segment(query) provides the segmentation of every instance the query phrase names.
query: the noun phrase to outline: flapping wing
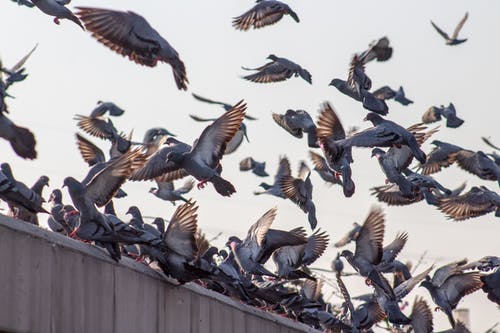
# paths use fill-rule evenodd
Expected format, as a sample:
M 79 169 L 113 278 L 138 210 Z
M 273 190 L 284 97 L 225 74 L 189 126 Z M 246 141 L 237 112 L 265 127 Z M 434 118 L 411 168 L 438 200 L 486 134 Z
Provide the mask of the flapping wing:
M 432 282 L 435 286 L 440 287 L 450 276 L 462 273 L 463 269 L 463 265 L 467 264 L 467 259 L 461 259 L 463 260 L 456 261 L 438 268 L 435 272 L 432 278 Z
M 439 209 L 446 214 L 450 218 L 459 221 L 483 215 L 498 209 L 484 194 L 482 191 L 473 191 L 474 188 L 467 193 L 462 195 L 440 199 L 439 205 Z
M 302 128 L 293 128 L 288 125 L 287 120 L 287 116 L 285 115 L 273 113 L 272 116 L 273 119 L 276 123 L 277 124 L 288 132 L 295 137 L 300 138 L 304 137 L 303 136 L 303 132 Z
M 279 165 L 277 172 L 275 176 L 274 180 L 276 184 L 280 182 L 283 177 L 287 176 L 291 176 L 291 169 L 289 161 L 287 157 L 285 156 L 284 156 L 280 158 Z
M 230 110 L 232 106 L 229 104 L 217 101 L 212 100 L 201 96 L 194 93 L 192 93 L 192 96 L 196 99 L 203 102 L 211 104 L 215 104 L 223 106 L 226 111 Z
M 463 27 L 468 18 L 468 12 L 466 12 L 464 16 L 458 24 L 453 33 L 451 38 L 454 39 L 456 39 L 458 37 L 459 33 Z
M 398 285 L 394 290 L 395 295 L 397 300 L 401 300 L 402 299 L 410 293 L 416 285 L 420 283 L 430 272 L 433 268 L 433 266 L 430 267 L 419 274 L 414 276 Z
M 388 184 L 390 185 L 385 185 L 371 188 L 371 194 L 376 196 L 378 200 L 387 204 L 391 206 L 400 206 L 409 205 L 420 201 L 424 199 L 423 194 L 419 193 L 413 198 L 408 198 L 403 196 L 400 190 L 398 185 L 394 184 Z
M 372 93 L 374 96 L 375 97 L 382 100 L 386 100 L 394 98 L 396 96 L 396 92 L 388 86 L 384 86 L 376 90 Z
M 461 298 L 478 290 L 482 287 L 482 282 L 480 278 L 480 273 L 476 272 L 470 272 L 468 273 L 454 275 L 450 277 L 446 280 L 442 286 L 452 307 L 455 308 L 461 299 Z
M 357 133 L 340 142 L 348 146 L 365 147 L 384 147 L 389 145 L 395 138 L 395 134 L 391 131 L 379 126 L 376 126 Z
M 258 3 L 251 9 L 246 12 L 240 16 L 233 18 L 233 25 L 237 30 L 241 30 L 245 31 L 249 29 L 253 26 L 255 28 L 261 28 L 268 25 L 271 25 L 277 22 L 282 18 L 284 14 L 286 9 L 283 3 L 275 2 L 268 4 L 264 1 Z
M 78 148 L 85 162 L 92 166 L 98 163 L 105 161 L 105 156 L 101 149 L 85 138 L 78 133 L 76 134 L 77 144 Z
M 164 240 L 168 248 L 172 251 L 182 256 L 187 260 L 193 260 L 197 255 L 198 250 L 196 246 L 196 240 L 195 235 L 197 231 L 197 213 L 198 207 L 195 202 L 188 201 L 188 202 L 178 207 L 171 218 L 164 236 Z
M 192 190 L 193 187 L 195 182 L 194 181 L 193 179 L 188 179 L 184 184 L 183 186 L 178 188 L 176 191 L 177 193 L 181 194 L 185 194 Z
M 302 260 L 302 265 L 310 265 L 315 261 L 323 254 L 327 247 L 329 242 L 329 238 L 325 231 L 321 231 L 321 229 L 317 229 L 308 239 Z
M 151 156 L 142 167 L 134 171 L 130 177 L 130 180 L 135 181 L 149 180 L 155 178 L 159 177 L 167 173 L 175 172 L 179 169 L 178 165 L 171 161 L 167 161 L 167 154 L 173 151 L 184 152 L 188 151 L 188 146 L 180 145 L 175 145 L 171 146 L 168 146 L 161 149 Z M 167 179 L 160 179 L 157 181 L 163 182 L 167 182 Z
M 255 242 L 259 247 L 262 246 L 267 233 L 274 220 L 276 216 L 277 208 L 272 208 L 266 212 L 258 221 L 251 226 L 248 232 L 245 242 Z
M 383 256 L 382 260 L 385 262 L 390 262 L 394 261 L 405 245 L 407 241 L 409 235 L 405 232 L 402 233 L 398 233 L 398 234 L 393 242 L 383 248 Z
M 224 153 L 227 144 L 234 136 L 239 129 L 244 118 L 246 107 L 246 103 L 242 100 L 234 105 L 232 109 L 226 112 L 213 123 L 206 127 L 193 147 L 192 154 L 194 155 L 208 165 L 213 168 L 217 166 Z
M 283 81 L 289 78 L 293 75 L 293 71 L 278 62 L 274 62 L 267 66 L 258 72 L 250 75 L 244 76 L 243 78 L 250 81 L 258 83 L 265 83 L 278 82 Z
M 355 256 L 364 258 L 373 264 L 378 264 L 382 258 L 383 252 L 383 241 L 385 229 L 385 215 L 380 207 L 372 207 L 362 227 L 359 232 L 359 236 L 356 240 Z
M 446 40 L 449 40 L 450 39 L 447 33 L 442 30 L 432 21 L 431 22 L 432 25 L 438 33 Z
M 248 171 L 253 169 L 254 165 L 254 160 L 250 157 L 248 157 L 240 161 L 239 166 L 240 171 Z
M 337 140 L 344 139 L 346 136 L 345 131 L 339 118 L 333 107 L 327 102 L 324 102 L 321 108 L 320 113 L 317 124 L 317 133 L 318 139 L 323 140 Z
M 442 109 L 439 108 L 434 106 L 431 106 L 422 116 L 422 122 L 427 124 L 430 123 L 432 123 L 441 120 L 441 113 Z
M 75 115 L 74 119 L 78 121 L 77 126 L 82 130 L 90 135 L 97 137 L 101 139 L 110 139 L 118 132 L 110 120 L 104 117 L 91 117 L 80 115 Z
M 415 333 L 433 333 L 433 317 L 432 312 L 425 300 L 423 298 L 417 297 L 414 302 L 411 314 L 411 325 Z

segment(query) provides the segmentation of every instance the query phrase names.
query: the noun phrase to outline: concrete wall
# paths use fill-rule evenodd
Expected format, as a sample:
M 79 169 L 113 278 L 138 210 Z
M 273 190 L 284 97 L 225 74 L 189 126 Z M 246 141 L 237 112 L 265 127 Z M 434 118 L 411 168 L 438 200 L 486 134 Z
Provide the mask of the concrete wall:
M 156 271 L 125 257 L 119 264 L 112 261 L 106 253 L 100 249 L 7 217 L 0 216 L 0 331 L 15 332 L 131 332 L 135 333 L 156 332 L 200 332 L 227 333 L 232 332 L 251 333 L 273 333 L 318 332 L 304 325 L 250 307 L 194 284 L 189 284 L 179 287 Z

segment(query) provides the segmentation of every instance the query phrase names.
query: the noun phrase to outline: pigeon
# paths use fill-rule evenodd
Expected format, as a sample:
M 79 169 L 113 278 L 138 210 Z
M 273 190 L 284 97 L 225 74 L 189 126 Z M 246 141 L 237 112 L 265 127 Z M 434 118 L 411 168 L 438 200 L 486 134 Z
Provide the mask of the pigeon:
M 341 145 L 345 147 L 353 146 L 362 147 L 388 147 L 405 145 L 408 146 L 411 152 L 420 163 L 425 163 L 426 159 L 426 155 L 420 148 L 414 133 L 391 121 L 383 119 L 380 115 L 372 112 L 367 115 L 364 120 L 370 120 L 374 126 L 373 127 L 358 133 L 341 141 Z M 420 123 L 409 128 L 415 127 L 419 128 Z
M 128 58 L 138 64 L 150 67 L 155 67 L 159 61 L 169 63 L 172 67 L 174 77 L 178 90 L 187 90 L 187 85 L 188 81 L 185 66 L 176 50 L 147 22 L 145 18 L 131 11 L 125 12 L 105 9 L 85 7 L 77 7 L 78 10 L 77 15 L 83 22 L 87 30 L 101 43 L 123 56 L 128 56 Z
M 383 37 L 371 43 L 366 51 L 359 53 L 359 57 L 364 59 L 364 63 L 367 63 L 375 59 L 379 62 L 387 61 L 391 58 L 393 51 L 392 47 L 389 46 L 390 43 L 388 37 Z
M 483 283 L 482 289 L 487 295 L 488 299 L 497 304 L 500 305 L 500 269 L 497 269 L 496 271 L 487 275 L 480 276 Z
M 212 100 L 201 96 L 194 93 L 192 93 L 192 95 L 196 100 L 207 103 L 212 104 L 220 105 L 226 111 L 230 111 L 233 106 L 230 104 L 222 102 Z M 245 114 L 245 119 L 250 120 L 256 120 L 258 119 L 247 114 Z
M 165 142 L 169 136 L 174 137 L 176 136 L 163 127 L 154 127 L 147 130 L 144 136 L 142 144 L 144 152 L 144 154 L 148 157 L 156 153 Z
M 457 45 L 465 42 L 468 39 L 458 39 L 458 35 L 460 31 L 465 23 L 468 17 L 468 12 L 466 12 L 464 16 L 458 24 L 453 33 L 451 37 L 445 32 L 438 27 L 435 23 L 431 21 L 432 26 L 433 26 L 438 33 L 445 39 L 446 43 L 446 45 Z
M 481 275 L 477 272 L 473 272 L 463 273 L 459 262 L 446 265 L 436 270 L 431 280 L 429 276 L 420 285 L 428 290 L 434 302 L 447 316 L 452 327 L 455 328 L 456 324 L 452 311 L 463 297 L 478 290 L 482 287 Z
M 406 179 L 412 184 L 413 188 L 420 190 L 423 188 L 432 189 L 436 189 L 442 192 L 447 195 L 451 195 L 452 191 L 446 188 L 430 176 L 421 175 L 421 174 L 414 172 L 409 169 L 405 169 L 403 172 L 407 178 Z
M 250 171 L 250 170 L 256 175 L 260 177 L 266 177 L 270 175 L 265 171 L 265 168 L 266 162 L 261 162 L 255 161 L 252 157 L 248 157 L 240 161 L 239 165 L 240 171 Z
M 50 229 L 55 232 L 67 235 L 69 235 L 73 230 L 72 226 L 68 224 L 64 218 L 65 211 L 64 210 L 64 206 L 62 200 L 62 192 L 58 189 L 54 189 L 51 194 L 48 201 L 51 205 L 50 215 L 47 221 L 47 223 Z
M 290 246 L 286 246 L 279 248 L 273 253 L 272 257 L 277 269 L 277 275 L 282 278 L 290 279 L 307 278 L 312 280 L 316 279 L 302 270 L 300 270 L 301 266 L 307 266 L 315 262 L 324 252 L 328 246 L 329 238 L 325 231 L 318 229 L 307 239 L 307 243 L 300 245 Z
M 10 143 L 12 148 L 17 155 L 22 158 L 27 159 L 37 159 L 36 140 L 34 135 L 29 129 L 24 127 L 18 126 L 7 117 L 4 113 L 4 111 L 0 110 L 0 136 L 6 140 Z
M 54 16 L 54 23 L 60 25 L 60 19 L 67 19 L 72 21 L 82 28 L 82 30 L 85 30 L 80 20 L 68 8 L 64 7 L 69 4 L 72 0 L 31 0 L 31 2 L 43 12 L 48 15 Z
M 175 172 L 183 172 L 182 176 L 189 174 L 200 181 L 197 188 L 203 188 L 206 182 L 211 182 L 219 194 L 223 196 L 229 196 L 236 192 L 234 186 L 229 182 L 220 176 L 220 163 L 227 144 L 235 135 L 243 120 L 246 108 L 246 104 L 242 101 L 234 105 L 233 109 L 225 113 L 209 126 L 207 126 L 193 146 L 189 151 L 176 151 L 174 148 L 167 152 L 165 159 L 162 159 L 161 150 L 158 152 L 159 160 L 157 166 L 147 163 L 146 168 L 150 167 L 154 169 L 158 168 L 162 168 L 163 174 Z M 155 174 L 149 179 L 159 176 L 159 174 Z M 151 159 L 155 158 L 154 154 Z
M 382 100 L 386 100 L 393 99 L 403 105 L 406 106 L 413 103 L 413 101 L 407 98 L 406 98 L 404 90 L 402 86 L 401 85 L 397 91 L 396 91 L 392 89 L 388 86 L 384 86 L 372 92 L 374 93 L 372 94 L 377 98 Z
M 400 206 L 409 205 L 423 200 L 425 191 L 415 193 L 411 197 L 404 196 L 397 184 L 389 184 L 387 185 L 377 186 L 370 189 L 372 194 L 379 200 L 377 201 L 383 202 L 390 206 Z
M 422 122 L 427 124 L 435 122 L 440 121 L 442 117 L 446 118 L 446 126 L 450 128 L 457 128 L 461 126 L 465 121 L 456 116 L 456 110 L 452 102 L 446 107 L 443 106 L 439 107 L 432 106 L 423 114 L 422 118 Z
M 427 157 L 426 163 L 418 165 L 420 169 L 424 175 L 429 175 L 438 172 L 454 163 L 454 162 L 451 158 L 452 154 L 462 150 L 462 148 L 458 146 L 437 140 L 435 140 L 430 143 L 436 146 Z
M 481 137 L 481 138 L 483 141 L 484 142 L 489 146 L 496 150 L 499 150 L 500 152 L 500 148 L 496 145 L 491 142 L 489 136 L 488 138 L 484 137 Z
M 496 217 L 500 217 L 500 195 L 483 186 L 479 187 L 474 186 L 466 193 L 461 195 L 442 198 L 439 202 L 439 209 L 446 214 L 448 218 L 456 221 L 460 221 L 484 215 L 494 211 Z
M 402 168 L 406 168 L 411 162 L 411 158 L 413 157 L 408 149 L 410 159 L 408 163 L 401 158 L 403 154 L 394 153 L 390 154 L 386 152 L 379 148 L 374 148 L 372 151 L 372 156 L 377 158 L 381 168 L 387 178 L 385 183 L 394 183 L 398 185 L 399 190 L 404 197 L 410 198 L 414 196 L 414 189 L 410 181 L 405 177 L 401 174 Z M 400 164 L 405 163 L 402 165 Z
M 248 139 L 246 126 L 244 122 L 242 122 L 238 130 L 231 140 L 227 143 L 226 148 L 224 151 L 224 155 L 227 155 L 232 153 L 236 151 L 241 145 L 244 138 L 248 143 L 250 139 Z M 191 118 L 196 121 L 200 122 L 204 122 L 211 121 L 213 122 L 217 120 L 217 118 L 203 118 L 198 116 L 192 115 L 190 115 Z
M 243 78 L 250 81 L 258 83 L 267 83 L 284 81 L 294 76 L 299 76 L 311 85 L 312 83 L 312 76 L 308 71 L 297 64 L 285 58 L 280 58 L 273 54 L 271 54 L 266 58 L 272 61 L 260 67 L 253 69 L 242 67 L 244 70 L 251 71 L 258 71 L 256 73 L 245 76 Z
M 272 272 L 268 271 L 263 265 L 267 262 L 273 252 L 285 246 L 299 246 L 306 243 L 306 239 L 301 233 L 293 231 L 289 232 L 271 229 L 270 228 L 276 216 L 277 208 L 272 208 L 262 215 L 260 219 L 249 228 L 247 236 L 242 242 L 234 237 L 230 238 L 229 243 L 232 252 L 240 268 L 247 273 L 257 275 L 262 275 L 275 276 Z
M 314 122 L 310 116 L 306 111 L 302 110 L 294 110 L 288 109 L 285 114 L 279 114 L 273 113 L 272 115 L 273 119 L 277 124 L 288 132 L 293 136 L 297 138 L 303 138 L 303 133 L 307 133 L 308 145 L 311 148 L 318 148 L 317 138 L 316 133 L 316 126 Z
M 343 250 L 340 255 L 346 259 L 360 275 L 367 278 L 367 283 L 373 283 L 379 286 L 389 295 L 393 295 L 393 290 L 387 282 L 381 278 L 381 274 L 376 267 L 381 262 L 383 255 L 383 240 L 385 228 L 385 217 L 383 211 L 377 207 L 372 207 L 359 232 L 359 235 L 356 240 L 356 249 L 354 254 L 348 250 Z
M 494 160 L 490 159 L 486 154 L 481 151 L 474 152 L 474 151 L 463 149 L 460 150 L 450 155 L 450 160 L 451 162 L 455 161 L 458 166 L 462 169 L 470 173 L 475 175 L 484 180 L 488 180 L 497 181 L 500 185 L 500 166 L 496 164 Z
M 112 102 L 105 102 L 98 100 L 97 105 L 92 112 L 91 111 L 90 117 L 94 118 L 102 116 L 106 114 L 107 113 L 111 116 L 119 116 L 123 115 L 125 111 Z
M 169 201 L 175 206 L 175 201 L 180 200 L 185 202 L 189 201 L 181 195 L 188 193 L 192 189 L 194 185 L 194 181 L 190 179 L 190 180 L 186 181 L 184 185 L 176 189 L 174 187 L 174 182 L 157 182 L 157 188 L 152 188 L 148 191 L 162 200 Z
M 336 141 L 345 139 L 346 135 L 343 127 L 337 114 L 331 105 L 326 101 L 322 106 L 318 120 L 317 136 L 321 148 L 325 157 L 328 167 L 333 171 L 336 178 L 342 177 L 342 184 L 344 195 L 347 197 L 351 197 L 355 191 L 355 185 L 351 178 L 352 171 L 350 165 L 353 161 L 352 158 L 351 147 L 339 145 Z
M 359 233 L 361 229 L 361 225 L 355 222 L 353 224 L 353 228 L 344 236 L 338 241 L 333 245 L 337 248 L 343 247 L 348 244 L 352 241 L 354 241 L 359 237 Z
M 313 170 L 316 171 L 325 182 L 330 185 L 335 184 L 342 186 L 343 182 L 333 170 L 331 170 L 326 161 L 322 156 L 312 151 L 309 151 L 309 154 L 314 167 Z
M 286 4 L 282 2 L 274 0 L 257 0 L 254 7 L 243 14 L 233 19 L 233 27 L 238 30 L 246 31 L 253 27 L 255 30 L 266 26 L 275 24 L 285 15 L 290 15 L 297 23 L 300 22 L 298 15 Z
M 0 61 L 0 83 L 2 80 L 2 74 L 6 74 L 6 77 L 3 88 L 0 91 L 3 90 L 2 96 L 5 97 L 6 91 L 12 84 L 22 81 L 27 78 L 28 74 L 25 73 L 25 69 L 24 65 L 37 48 L 39 44 L 37 44 L 11 68 L 6 68 L 2 66 Z M 4 110 L 4 108 L 0 108 L 0 111 Z M 7 94 L 10 98 L 12 96 Z
M 427 303 L 424 299 L 420 297 L 416 297 L 413 305 L 410 317 L 411 321 L 410 325 L 412 326 L 413 332 L 418 333 L 433 333 L 433 317 L 432 312 Z
M 286 156 L 282 156 L 284 157 L 280 157 L 278 169 L 274 177 L 274 184 L 270 185 L 264 182 L 259 185 L 265 190 L 261 192 L 254 191 L 254 195 L 268 194 L 279 197 L 284 199 L 286 198 L 283 192 L 282 192 L 280 184 L 283 177 L 291 175 L 291 171 L 290 164 Z
M 308 214 L 308 219 L 311 229 L 313 230 L 317 227 L 316 208 L 312 200 L 312 193 L 313 187 L 310 178 L 311 172 L 304 163 L 299 173 L 299 177 L 295 178 L 290 175 L 284 176 L 280 179 L 279 186 L 286 199 L 289 199 L 300 207 L 304 213 Z
M 31 1 L 27 0 L 12 0 L 12 1 L 17 3 L 20 6 L 25 6 L 30 8 L 34 7 L 34 5 Z

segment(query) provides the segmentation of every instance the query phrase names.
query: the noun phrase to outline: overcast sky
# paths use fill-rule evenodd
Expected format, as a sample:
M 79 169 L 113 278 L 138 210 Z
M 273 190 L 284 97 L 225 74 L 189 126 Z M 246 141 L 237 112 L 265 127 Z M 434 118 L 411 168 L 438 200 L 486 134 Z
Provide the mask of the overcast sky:
M 230 198 L 221 198 L 210 185 L 202 191 L 195 189 L 190 194 L 200 204 L 199 225 L 210 237 L 222 231 L 224 236 L 215 243 L 222 245 L 229 234 L 245 235 L 247 228 L 271 207 L 278 206 L 276 228 L 308 227 L 307 216 L 291 202 L 277 198 L 252 194 L 262 180 L 252 174 L 238 172 L 238 161 L 248 156 L 267 162 L 268 173 L 275 174 L 280 153 L 288 156 L 295 174 L 300 159 L 308 159 L 307 141 L 293 138 L 272 121 L 271 112 L 283 113 L 289 108 L 307 110 L 315 120 L 322 101 L 330 101 L 338 112 L 345 127 L 356 125 L 366 129 L 369 125 L 361 121 L 367 113 L 361 105 L 328 85 L 332 78 L 345 78 L 351 56 L 379 37 L 388 36 L 394 49 L 393 57 L 386 63 L 371 62 L 366 68 L 375 89 L 386 84 L 396 89 L 402 84 L 407 94 L 415 103 L 406 107 L 389 100 L 389 118 L 406 127 L 420 121 L 422 113 L 430 106 L 453 102 L 464 123 L 458 130 L 444 127 L 433 138 L 453 143 L 469 149 L 491 151 L 479 138 L 486 135 L 500 145 L 498 126 L 500 117 L 495 103 L 500 85 L 500 65 L 496 59 L 499 49 L 493 33 L 500 31 L 500 1 L 330 1 L 288 1 L 302 21 L 296 24 L 288 15 L 276 25 L 246 32 L 235 31 L 230 21 L 253 6 L 252 1 L 231 0 L 193 1 L 72 0 L 72 6 L 94 6 L 133 11 L 144 16 L 149 22 L 178 52 L 185 64 L 190 83 L 188 92 L 176 90 L 169 64 L 161 64 L 153 69 L 139 66 L 109 50 L 72 22 L 62 19 L 60 27 L 39 10 L 26 8 L 5 0 L 0 5 L 0 56 L 6 67 L 12 66 L 38 42 L 38 48 L 26 64 L 29 77 L 8 91 L 17 98 L 7 100 L 12 119 L 20 125 L 29 127 L 36 134 L 38 159 L 34 161 L 23 160 L 15 155 L 7 142 L 1 139 L 2 162 L 9 162 L 13 167 L 16 178 L 30 184 L 42 174 L 50 176 L 51 189 L 61 186 L 65 176 L 83 178 L 88 170 L 75 145 L 75 114 L 89 114 L 98 100 L 113 101 L 127 111 L 123 116 L 112 120 L 118 128 L 126 132 L 134 130 L 134 138 L 139 141 L 148 128 L 160 125 L 177 134 L 179 139 L 191 143 L 201 132 L 205 125 L 191 121 L 188 114 L 212 117 L 220 115 L 222 109 L 193 100 L 191 92 L 232 103 L 246 99 L 249 114 L 260 119 L 247 124 L 250 143 L 244 142 L 238 151 L 222 160 L 224 168 L 223 176 L 235 185 L 237 193 Z M 424 250 L 429 253 L 419 271 L 436 262 L 437 266 L 466 256 L 472 260 L 487 255 L 500 255 L 499 222 L 493 215 L 458 223 L 449 221 L 434 207 L 420 203 L 402 208 L 384 207 L 387 214 L 386 241 L 391 241 L 398 231 L 408 231 L 410 238 L 400 257 L 416 262 Z M 369 188 L 383 184 L 385 178 L 376 160 L 370 158 L 370 149 L 355 149 L 353 170 L 356 192 L 352 198 L 345 198 L 340 187 L 327 187 L 316 174 L 312 175 L 319 227 L 328 231 L 333 242 L 348 231 L 354 221 L 362 222 L 375 199 L 369 195 Z M 271 53 L 296 62 L 311 72 L 313 85 L 295 77 L 283 83 L 258 84 L 242 80 L 242 66 L 255 67 L 264 64 Z M 175 207 L 147 193 L 153 183 L 126 183 L 123 187 L 130 196 L 115 203 L 121 217 L 132 203 L 140 207 L 144 215 L 170 217 Z M 499 312 L 481 291 L 463 300 L 459 307 L 470 307 L 473 331 L 483 331 L 494 324 Z M 453 166 L 434 176 L 448 188 L 455 188 L 466 180 L 468 186 L 483 185 L 498 191 L 497 183 L 483 181 Z M 431 19 L 450 35 L 467 10 L 470 16 L 460 35 L 469 41 L 459 46 L 448 47 L 430 24 Z M 369 292 L 358 277 L 345 281 L 353 294 Z M 314 266 L 327 268 L 337 250 L 331 247 Z M 449 328 L 442 313 L 435 313 L 436 330 Z M 411 302 L 417 293 L 430 298 L 422 287 L 406 298 Z M 90 138 L 108 152 L 107 143 Z M 423 149 L 429 153 L 431 147 L 428 142 Z M 65 191 L 65 203 L 70 201 Z

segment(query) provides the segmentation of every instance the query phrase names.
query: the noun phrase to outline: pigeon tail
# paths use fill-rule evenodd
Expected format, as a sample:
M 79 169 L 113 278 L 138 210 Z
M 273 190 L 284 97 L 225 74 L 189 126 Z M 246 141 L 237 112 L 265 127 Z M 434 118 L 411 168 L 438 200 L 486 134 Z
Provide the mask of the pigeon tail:
M 36 141 L 34 136 L 32 132 L 26 128 L 13 125 L 14 136 L 10 141 L 12 147 L 16 154 L 23 158 L 31 159 L 35 159 L 37 157 L 37 153 L 35 149 Z
M 180 90 L 187 90 L 187 83 L 189 82 L 186 75 L 186 72 L 184 63 L 177 57 L 176 58 L 170 59 L 169 60 L 170 63 L 172 67 L 172 70 L 177 87 Z
M 211 180 L 217 192 L 223 196 L 229 196 L 236 192 L 236 191 L 233 185 L 228 181 L 219 176 L 214 176 Z
M 457 128 L 461 126 L 464 122 L 465 121 L 455 116 L 450 116 L 447 118 L 446 125 L 447 127 L 452 128 Z

